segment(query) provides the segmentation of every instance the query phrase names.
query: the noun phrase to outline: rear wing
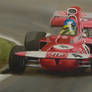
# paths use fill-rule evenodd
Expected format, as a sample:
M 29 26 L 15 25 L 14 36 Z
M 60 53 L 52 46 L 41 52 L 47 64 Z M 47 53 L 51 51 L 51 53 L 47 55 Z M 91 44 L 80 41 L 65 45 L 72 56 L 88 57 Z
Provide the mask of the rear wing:
M 92 28 L 92 13 L 85 13 L 85 16 L 83 16 L 83 21 L 82 19 L 83 27 L 86 29 Z
M 92 30 L 92 19 L 91 18 L 87 18 L 85 19 L 84 19 L 82 23 L 84 28 L 87 29 L 91 28 Z
M 50 21 L 50 25 L 53 27 L 62 27 L 64 25 L 64 21 L 69 17 L 67 13 L 68 12 L 60 11 L 56 11 L 53 15 L 53 16 Z M 92 28 L 92 13 L 87 13 L 83 12 L 81 13 L 82 23 L 84 28 Z

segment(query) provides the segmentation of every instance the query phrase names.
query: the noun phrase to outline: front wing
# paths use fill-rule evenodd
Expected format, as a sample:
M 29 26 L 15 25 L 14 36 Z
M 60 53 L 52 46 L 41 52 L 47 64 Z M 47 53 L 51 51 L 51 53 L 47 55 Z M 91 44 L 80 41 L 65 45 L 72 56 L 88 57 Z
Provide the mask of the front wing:
M 39 51 L 27 51 L 23 52 L 19 52 L 15 53 L 15 55 L 20 56 L 31 57 L 36 58 L 40 58 L 53 59 L 85 59 L 92 58 L 90 54 L 86 54 L 72 53 L 67 53 L 57 52 L 53 52 Z

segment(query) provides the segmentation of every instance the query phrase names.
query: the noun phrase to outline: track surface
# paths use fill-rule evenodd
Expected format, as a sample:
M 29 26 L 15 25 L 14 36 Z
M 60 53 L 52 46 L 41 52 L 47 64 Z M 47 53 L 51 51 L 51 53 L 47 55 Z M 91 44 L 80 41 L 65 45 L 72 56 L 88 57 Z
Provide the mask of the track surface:
M 6 35 L 14 38 L 14 39 L 18 40 L 23 43 L 24 36 L 26 32 L 31 31 L 45 31 L 54 30 L 49 27 L 49 21 L 51 16 L 54 11 L 58 9 L 61 10 L 66 10 L 68 7 L 76 5 L 81 6 L 82 9 L 87 12 L 92 12 L 92 0 L 53 0 L 0 0 L 0 34 Z M 36 71 L 32 72 L 29 71 L 22 75 L 15 75 L 1 82 L 0 83 L 0 92 L 92 92 L 92 78 L 91 74 L 86 74 L 82 76 L 83 75 L 76 76 L 78 75 L 73 76 L 72 74 L 65 74 L 67 75 L 59 74 L 53 74 Z

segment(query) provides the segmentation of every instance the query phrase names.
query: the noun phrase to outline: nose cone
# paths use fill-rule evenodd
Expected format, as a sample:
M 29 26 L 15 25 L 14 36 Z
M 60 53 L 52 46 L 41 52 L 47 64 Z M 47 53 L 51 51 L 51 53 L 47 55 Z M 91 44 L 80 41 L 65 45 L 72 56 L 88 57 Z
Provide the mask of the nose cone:
M 68 59 L 59 60 L 57 64 L 55 59 L 41 59 L 40 65 L 41 63 L 42 68 L 47 70 L 54 71 L 66 72 L 70 72 L 76 69 L 78 69 L 78 61 L 76 60 L 66 60 Z

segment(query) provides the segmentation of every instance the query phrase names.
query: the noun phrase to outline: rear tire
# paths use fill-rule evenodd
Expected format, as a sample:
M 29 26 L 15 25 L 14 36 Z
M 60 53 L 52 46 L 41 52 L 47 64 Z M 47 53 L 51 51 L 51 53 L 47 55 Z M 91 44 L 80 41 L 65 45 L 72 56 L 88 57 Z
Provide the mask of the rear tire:
M 39 50 L 40 46 L 40 44 L 39 44 L 41 39 L 44 37 L 45 37 L 46 33 L 44 32 L 28 32 L 25 37 L 24 45 L 26 49 L 26 50 L 31 51 L 35 51 Z
M 17 74 L 22 73 L 23 73 L 25 69 L 25 64 L 24 57 L 14 55 L 16 54 L 14 53 L 21 51 L 25 51 L 25 48 L 22 46 L 14 46 L 11 51 L 10 53 L 9 60 L 9 68 L 12 73 L 19 73 Z

